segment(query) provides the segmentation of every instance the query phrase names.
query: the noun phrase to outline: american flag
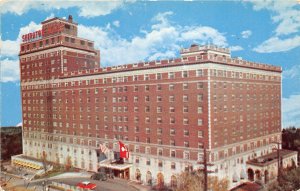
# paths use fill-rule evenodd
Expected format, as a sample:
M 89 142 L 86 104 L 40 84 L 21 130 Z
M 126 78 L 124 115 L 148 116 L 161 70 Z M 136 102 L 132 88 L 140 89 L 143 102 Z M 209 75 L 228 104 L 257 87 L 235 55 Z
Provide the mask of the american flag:
M 100 144 L 100 150 L 104 153 L 108 152 L 109 150 L 106 146 L 105 144 Z

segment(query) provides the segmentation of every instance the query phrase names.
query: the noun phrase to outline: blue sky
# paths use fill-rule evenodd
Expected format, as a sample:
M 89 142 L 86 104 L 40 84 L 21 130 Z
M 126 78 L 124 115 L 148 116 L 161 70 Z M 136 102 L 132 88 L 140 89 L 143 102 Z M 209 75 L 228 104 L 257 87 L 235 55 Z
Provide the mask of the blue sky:
M 233 57 L 239 56 L 246 60 L 282 66 L 283 70 L 283 92 L 282 97 L 283 127 L 292 125 L 300 126 L 300 20 L 300 4 L 295 1 L 228 1 L 224 2 L 218 1 L 153 1 L 149 2 L 123 1 L 106 2 L 102 1 L 7 1 L 0 2 L 1 28 L 1 126 L 15 125 L 21 122 L 21 111 L 19 79 L 19 69 L 18 54 L 21 35 L 41 29 L 40 22 L 50 17 L 66 17 L 71 14 L 74 20 L 79 23 L 79 36 L 90 39 L 95 41 L 95 46 L 101 50 L 101 65 L 106 66 L 137 62 L 143 60 L 151 60 L 174 57 L 178 57 L 180 48 L 187 47 L 193 43 L 205 44 L 212 43 L 225 47 L 231 47 Z

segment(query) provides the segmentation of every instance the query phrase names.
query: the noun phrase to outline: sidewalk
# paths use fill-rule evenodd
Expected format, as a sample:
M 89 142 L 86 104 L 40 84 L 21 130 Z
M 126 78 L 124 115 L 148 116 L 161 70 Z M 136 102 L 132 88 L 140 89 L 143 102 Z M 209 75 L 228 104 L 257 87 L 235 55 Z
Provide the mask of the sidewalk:
M 142 185 L 141 183 L 134 181 L 129 181 L 128 184 L 129 185 L 135 188 L 140 191 L 150 191 L 151 189 L 151 187 L 150 186 Z

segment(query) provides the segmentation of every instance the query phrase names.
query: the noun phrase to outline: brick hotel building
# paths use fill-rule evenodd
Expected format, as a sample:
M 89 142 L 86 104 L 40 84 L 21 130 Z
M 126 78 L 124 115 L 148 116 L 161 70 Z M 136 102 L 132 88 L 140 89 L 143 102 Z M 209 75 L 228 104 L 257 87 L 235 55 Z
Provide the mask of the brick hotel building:
M 229 49 L 210 45 L 204 46 L 193 45 L 180 51 L 180 57 L 173 59 L 138 63 L 107 67 L 100 67 L 100 51 L 94 48 L 94 42 L 77 36 L 77 25 L 70 16 L 68 19 L 54 18 L 42 22 L 42 32 L 26 35 L 20 49 L 20 59 L 23 123 L 23 155 L 35 158 L 45 157 L 49 161 L 65 164 L 69 161 L 76 167 L 96 172 L 101 164 L 98 151 L 101 143 L 111 150 L 117 149 L 119 139 L 129 147 L 130 156 L 123 166 L 107 165 L 133 180 L 139 179 L 145 183 L 163 182 L 167 184 L 176 184 L 176 174 L 188 168 L 202 168 L 204 148 L 206 148 L 211 175 L 228 178 L 232 187 L 247 180 L 247 161 L 271 152 L 274 142 L 281 140 L 281 67 L 246 61 L 239 58 L 232 58 Z

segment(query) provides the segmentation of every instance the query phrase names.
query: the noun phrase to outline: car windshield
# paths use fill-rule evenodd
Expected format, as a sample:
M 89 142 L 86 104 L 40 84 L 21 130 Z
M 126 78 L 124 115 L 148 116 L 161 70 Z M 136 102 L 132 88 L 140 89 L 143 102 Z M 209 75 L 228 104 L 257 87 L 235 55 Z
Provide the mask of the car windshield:
M 81 183 L 85 185 L 91 184 L 89 183 L 91 182 L 86 181 L 84 182 Z

